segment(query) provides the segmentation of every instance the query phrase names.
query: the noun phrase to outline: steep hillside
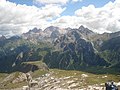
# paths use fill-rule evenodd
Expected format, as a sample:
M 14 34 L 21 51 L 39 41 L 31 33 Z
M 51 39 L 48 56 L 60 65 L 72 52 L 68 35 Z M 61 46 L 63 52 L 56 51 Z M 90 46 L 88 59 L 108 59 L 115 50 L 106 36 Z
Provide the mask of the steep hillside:
M 44 62 L 52 68 L 69 69 L 80 69 L 81 67 L 90 66 L 107 66 L 108 64 L 105 60 L 100 57 L 95 51 L 93 46 L 91 42 L 88 41 L 89 38 L 87 37 L 92 35 L 95 34 L 91 31 L 87 32 L 89 31 L 85 29 L 84 33 L 83 31 L 80 30 L 83 30 L 83 27 L 78 28 L 80 29 L 73 29 L 69 31 L 68 32 L 67 34 L 63 35 L 55 40 L 54 42 L 54 46 L 56 50 L 52 53 L 49 53 L 46 57 L 45 55 Z
M 120 37 L 116 37 L 111 39 L 110 39 L 106 41 L 101 45 L 100 50 L 101 50 L 100 53 L 103 58 L 112 64 L 112 66 L 117 65 L 118 65 L 119 62 L 120 64 Z
M 10 72 L 14 69 L 12 69 L 13 67 L 18 65 L 21 64 L 21 63 L 27 61 L 25 62 L 30 61 L 36 61 L 43 60 L 43 58 L 46 54 L 52 50 L 52 45 L 49 43 L 45 44 L 47 43 L 39 42 L 35 43 L 29 40 L 23 39 L 19 37 L 12 37 L 3 41 L 0 41 L 0 72 Z
M 15 36 L 7 39 L 6 37 L 2 36 L 0 42 L 0 71 L 3 72 L 11 72 L 13 71 L 13 67 L 17 66 L 23 62 L 34 61 L 42 61 L 46 63 L 50 68 L 69 69 L 81 70 L 81 69 L 93 67 L 108 68 L 117 68 L 120 62 L 119 57 L 120 59 L 120 49 L 119 51 L 120 45 L 120 36 L 120 32 L 112 33 L 97 34 L 87 28 L 83 27 L 85 26 L 79 26 L 81 27 L 75 29 L 67 28 L 62 28 L 51 26 L 43 30 L 35 28 L 26 33 L 25 33 L 20 36 Z

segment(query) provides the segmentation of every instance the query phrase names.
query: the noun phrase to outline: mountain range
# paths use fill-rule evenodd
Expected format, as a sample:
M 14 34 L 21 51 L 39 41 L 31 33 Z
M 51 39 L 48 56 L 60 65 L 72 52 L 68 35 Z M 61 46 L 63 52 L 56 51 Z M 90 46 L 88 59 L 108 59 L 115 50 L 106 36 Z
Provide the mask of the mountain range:
M 26 33 L 24 33 L 20 36 L 15 36 L 8 38 L 4 37 L 6 36 L 1 36 L 0 39 L 0 71 L 3 72 L 10 72 L 16 70 L 16 66 L 17 68 L 22 62 L 33 61 L 42 61 L 46 63 L 50 68 L 69 69 L 79 70 L 91 67 L 97 68 L 95 67 L 106 68 L 117 68 L 117 70 L 120 66 L 120 32 L 99 34 L 94 32 L 83 26 L 81 26 L 78 28 L 73 28 L 75 29 L 69 28 L 62 28 L 51 26 L 49 27 L 48 27 L 44 30 L 35 28 L 31 30 L 30 30 Z

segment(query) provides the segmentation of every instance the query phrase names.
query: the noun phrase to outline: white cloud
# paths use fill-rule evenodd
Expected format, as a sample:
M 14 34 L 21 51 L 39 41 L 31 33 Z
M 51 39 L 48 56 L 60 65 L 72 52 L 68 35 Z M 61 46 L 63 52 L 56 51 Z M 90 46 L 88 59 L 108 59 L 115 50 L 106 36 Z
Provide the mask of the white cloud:
M 69 0 L 34 0 L 34 2 L 42 4 L 59 4 L 63 5 L 67 3 Z
M 52 18 L 57 16 L 58 18 L 60 15 L 66 8 L 61 8 L 60 6 L 54 5 L 46 5 L 46 6 L 42 8 L 42 13 L 45 18 L 45 16 L 48 17 Z
M 104 6 L 100 8 L 96 8 L 94 5 L 90 5 L 86 7 L 82 7 L 82 8 L 76 11 L 74 16 L 63 16 L 53 21 L 52 22 L 53 25 L 61 27 L 66 27 L 77 28 L 81 25 L 85 25 L 83 26 L 87 27 L 95 32 L 102 33 L 107 32 L 111 33 L 109 32 L 113 32 L 120 31 L 120 13 L 117 12 L 120 10 L 120 1 L 118 0 L 114 1 L 116 2 L 110 2 L 108 3 Z
M 15 5 L 17 4 L 8 1 L 2 0 L 0 0 L 0 34 L 3 34 L 7 36 L 7 35 L 11 33 L 11 35 L 18 34 L 20 34 L 24 32 L 29 30 L 31 28 L 35 27 L 44 28 L 50 25 L 50 23 L 46 20 L 51 20 L 55 18 L 60 16 L 60 14 L 66 9 L 56 5 L 45 5 L 44 7 L 38 8 L 34 6 L 20 5 L 21 4 Z
M 95 8 L 94 5 L 90 5 L 87 7 L 83 7 L 75 12 L 75 14 L 78 18 L 81 17 L 84 19 L 83 24 L 87 26 L 88 28 L 92 29 L 97 32 L 101 33 L 106 32 L 111 32 L 120 31 L 120 13 L 117 12 L 120 10 L 120 1 L 118 0 L 116 0 L 114 3 L 110 2 L 108 3 L 104 6 L 100 8 Z
M 79 21 L 78 20 L 79 18 L 75 16 L 63 16 L 59 18 L 53 21 L 52 20 L 52 25 L 53 25 L 64 28 L 71 27 L 71 28 L 75 28 L 79 26 Z
M 0 0 L 0 2 L 6 2 L 6 0 Z
M 73 3 L 76 2 L 74 3 L 78 2 L 82 2 L 84 0 L 72 0 Z
M 7 36 L 16 35 L 16 34 L 18 35 L 29 30 L 30 29 L 36 27 L 44 29 L 45 28 L 51 25 L 55 26 L 64 27 L 78 28 L 81 25 L 83 25 L 87 27 L 96 32 L 102 33 L 105 32 L 111 32 L 120 31 L 120 12 L 119 14 L 120 6 L 120 0 L 116 0 L 115 2 L 110 2 L 108 3 L 104 6 L 100 8 L 96 8 L 94 5 L 90 5 L 86 7 L 82 7 L 82 8 L 75 11 L 75 15 L 71 16 L 61 16 L 61 13 L 67 8 L 57 4 L 65 4 L 70 0 L 49 0 L 48 4 L 47 2 L 46 4 L 47 0 L 42 1 L 44 2 L 45 6 L 38 8 L 35 6 L 19 5 L 21 4 L 15 5 L 17 4 L 4 0 L 0 0 L 0 34 L 6 35 Z M 76 1 L 78 0 L 73 0 Z

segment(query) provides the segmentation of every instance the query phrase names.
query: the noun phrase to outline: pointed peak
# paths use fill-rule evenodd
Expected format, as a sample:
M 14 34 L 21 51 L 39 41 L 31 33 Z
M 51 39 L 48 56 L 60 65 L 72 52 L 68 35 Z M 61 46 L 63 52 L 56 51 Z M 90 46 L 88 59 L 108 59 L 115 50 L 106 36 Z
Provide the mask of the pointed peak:
M 86 28 L 82 25 L 78 28 L 80 29 L 84 29 Z
M 36 28 L 34 28 L 28 32 L 30 32 L 37 33 L 43 30 L 41 29 L 39 29 L 35 27 Z
M 79 27 L 79 31 L 82 33 L 87 34 L 93 34 L 95 33 L 91 30 L 87 28 L 82 25 Z
M 47 27 L 44 31 L 51 31 L 52 29 L 52 31 L 60 29 L 58 28 L 60 27 L 51 26 Z
M 6 38 L 3 34 L 1 37 L 0 35 L 0 40 L 5 40 Z

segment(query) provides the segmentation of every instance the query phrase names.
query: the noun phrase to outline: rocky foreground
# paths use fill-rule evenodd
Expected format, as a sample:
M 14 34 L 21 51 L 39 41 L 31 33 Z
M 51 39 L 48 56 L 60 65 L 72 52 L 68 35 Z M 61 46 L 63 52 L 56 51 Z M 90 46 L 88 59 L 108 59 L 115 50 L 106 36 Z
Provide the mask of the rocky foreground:
M 85 85 L 85 78 L 89 77 L 88 76 L 87 74 L 82 74 L 80 79 L 77 78 L 73 76 L 70 76 L 62 78 L 55 78 L 57 77 L 53 76 L 53 72 L 49 73 L 48 73 L 44 75 L 43 75 L 40 77 L 36 78 L 30 82 L 30 88 L 28 85 L 21 87 L 23 88 L 10 89 L 13 90 L 30 90 L 28 89 L 33 90 L 105 90 L 104 85 L 105 84 L 99 84 L 101 85 L 96 84 L 94 85 L 90 85 L 86 87 L 83 86 L 84 83 Z
M 115 77 L 110 75 L 95 75 L 87 73 L 76 71 L 71 71 L 57 70 L 53 70 L 49 72 L 36 78 L 32 78 L 31 74 L 29 73 L 27 73 L 28 77 L 27 78 L 25 73 L 21 74 L 23 76 L 19 76 L 19 78 L 13 80 L 12 83 L 16 83 L 20 81 L 21 80 L 23 80 L 28 83 L 27 84 L 22 86 L 20 87 L 22 88 L 6 89 L 3 90 L 105 90 L 104 83 L 104 82 L 109 80 L 110 78 L 115 80 L 115 78 L 119 79 L 120 81 L 120 77 L 119 76 Z M 118 83 L 114 83 L 119 86 L 120 86 L 120 82 L 116 82 Z

